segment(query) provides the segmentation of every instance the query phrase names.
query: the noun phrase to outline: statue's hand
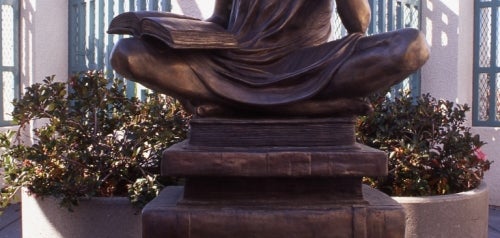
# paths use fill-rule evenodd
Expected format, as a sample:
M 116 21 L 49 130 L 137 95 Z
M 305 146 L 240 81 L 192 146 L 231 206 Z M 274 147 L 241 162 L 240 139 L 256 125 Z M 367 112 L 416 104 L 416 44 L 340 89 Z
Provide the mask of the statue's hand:
M 212 15 L 211 17 L 205 20 L 206 21 L 214 23 L 219 25 L 225 28 L 226 28 L 228 23 L 228 19 L 219 15 Z
M 362 33 L 366 33 L 370 23 L 371 17 L 371 11 L 370 6 L 367 0 L 336 0 L 337 8 L 338 13 L 344 26 L 349 33 L 353 33 L 357 32 Z
M 206 19 L 206 21 L 212 22 L 221 26 L 225 28 L 227 28 L 227 24 L 228 25 L 231 12 L 232 4 L 233 0 L 216 0 L 215 5 L 214 12 L 212 16 L 210 18 Z

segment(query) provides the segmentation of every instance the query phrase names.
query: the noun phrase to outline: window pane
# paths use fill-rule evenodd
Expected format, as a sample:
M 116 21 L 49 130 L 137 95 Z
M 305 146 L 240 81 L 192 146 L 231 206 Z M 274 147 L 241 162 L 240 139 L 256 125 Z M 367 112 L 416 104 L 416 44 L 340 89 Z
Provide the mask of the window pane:
M 489 103 L 490 95 L 490 76 L 487 74 L 480 74 L 479 77 L 479 90 L 478 88 L 479 93 L 479 97 L 478 120 L 481 121 L 488 121 L 489 119 L 489 113 L 490 101 Z
M 496 66 L 499 67 L 500 67 L 500 26 L 500 8 L 497 8 L 496 21 L 495 27 L 496 29 Z
M 14 10 L 12 6 L 2 5 L 1 11 L 2 11 L 1 27 L 2 41 L 2 47 L 1 45 L 2 53 L 2 66 L 10 66 L 10 67 L 14 66 L 14 33 L 15 35 L 14 26 Z
M 12 120 L 11 113 L 14 109 L 12 103 L 15 97 L 15 90 L 14 81 L 16 80 L 13 73 L 11 72 L 2 72 L 2 94 L 3 96 L 2 101 L 2 105 L 4 112 L 2 116 L 2 121 L 10 121 Z
M 482 67 L 490 67 L 491 57 L 491 8 L 483 8 L 480 12 L 480 25 L 479 60 L 479 66 Z
M 405 11 L 405 27 L 407 27 L 418 28 L 419 10 L 417 5 L 409 4 L 405 4 L 404 13 Z
M 495 109 L 496 121 L 500 121 L 500 73 L 498 74 L 496 74 L 496 107 Z
M 474 87 L 473 122 L 474 125 L 483 126 L 500 126 L 500 0 L 475 0 L 474 24 L 475 28 L 474 38 L 476 39 L 474 50 L 474 73 L 476 80 Z

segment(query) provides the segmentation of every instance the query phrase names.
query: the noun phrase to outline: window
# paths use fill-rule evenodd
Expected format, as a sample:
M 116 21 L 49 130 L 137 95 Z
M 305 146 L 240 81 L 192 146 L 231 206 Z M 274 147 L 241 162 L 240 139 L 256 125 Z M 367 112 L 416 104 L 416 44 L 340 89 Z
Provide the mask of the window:
M 117 15 L 124 12 L 141 10 L 162 11 L 170 11 L 170 0 L 70 0 L 69 11 L 69 73 L 73 74 L 77 72 L 92 69 L 104 70 L 110 78 L 114 77 L 113 72 L 108 65 L 109 59 L 109 55 L 115 43 L 121 36 L 106 34 L 107 24 Z M 130 96 L 141 96 L 137 93 L 141 91 L 139 85 L 131 81 L 126 81 L 127 93 Z
M 500 126 L 500 40 L 500 0 L 475 0 L 474 39 L 474 65 L 473 94 L 473 125 L 478 126 Z
M 7 126 L 12 124 L 12 119 L 10 113 L 13 109 L 12 101 L 19 97 L 19 30 L 19 1 L 15 0 L 0 0 L 0 4 L 1 8 L 0 13 L 0 30 L 1 34 L 0 41 L 0 55 L 1 69 L 0 92 L 2 98 L 0 108 L 0 126 Z

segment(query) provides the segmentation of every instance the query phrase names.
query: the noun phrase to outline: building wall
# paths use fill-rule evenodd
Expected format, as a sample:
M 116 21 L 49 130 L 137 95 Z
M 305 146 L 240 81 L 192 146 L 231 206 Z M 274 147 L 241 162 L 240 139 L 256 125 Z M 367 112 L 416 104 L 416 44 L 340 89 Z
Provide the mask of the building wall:
M 473 56 L 474 10 L 474 1 L 467 1 L 445 0 L 438 1 L 432 0 L 423 0 L 423 9 L 422 28 L 431 47 L 431 57 L 426 65 L 422 68 L 422 93 L 428 92 L 435 97 L 442 98 L 453 101 L 457 103 L 472 105 L 473 63 Z M 489 160 L 500 160 L 497 155 L 500 155 L 500 144 L 497 140 L 500 128 L 484 127 L 473 127 L 473 132 L 480 134 L 482 140 L 489 143 L 483 147 L 483 151 L 487 154 Z M 493 163 L 491 169 L 486 173 L 485 180 L 490 189 L 490 204 L 500 206 L 500 165 L 497 163 Z M 472 121 L 470 112 L 468 123 Z
M 473 1 L 441 0 L 423 0 L 422 16 L 422 27 L 432 51 L 430 60 L 422 70 L 422 93 L 429 92 L 435 97 L 448 99 L 458 103 L 466 103 L 472 106 L 473 26 Z M 23 0 L 21 8 L 21 52 L 21 89 L 32 83 L 41 81 L 46 76 L 55 74 L 59 80 L 66 80 L 68 70 L 68 41 L 67 26 L 68 13 L 67 0 Z M 214 0 L 172 0 L 172 12 L 179 13 L 201 18 L 209 17 L 213 8 Z M 497 138 L 499 128 L 474 128 L 474 132 L 481 134 L 483 140 L 489 143 L 483 148 L 491 160 L 496 160 L 495 155 L 500 154 L 500 145 Z M 486 180 L 490 188 L 490 199 L 492 205 L 500 205 L 500 166 L 495 162 L 486 176 Z
M 47 76 L 56 75 L 59 80 L 66 80 L 68 76 L 68 14 L 68 0 L 23 0 L 21 3 L 21 42 L 20 46 L 21 52 L 21 89 L 35 82 L 40 82 Z
M 424 0 L 422 4 L 422 28 L 429 44 L 431 48 L 431 57 L 422 70 L 422 92 L 428 92 L 433 96 L 447 99 L 459 103 L 467 103 L 471 104 L 472 94 L 472 90 L 462 90 L 465 86 L 472 85 L 472 57 L 461 58 L 466 55 L 472 56 L 472 45 L 469 47 L 463 47 L 466 43 L 472 41 L 473 37 L 472 33 L 473 21 L 473 6 L 469 6 L 471 11 L 460 13 L 466 5 L 473 5 L 473 1 L 468 1 L 444 0 L 438 1 L 428 0 Z M 463 65 L 468 65 L 465 67 L 460 67 Z M 459 18 L 460 14 L 464 15 Z
M 213 8 L 215 0 L 172 0 L 172 12 L 187 15 L 198 18 L 203 19 L 210 17 L 213 10 Z
M 24 88 L 34 83 L 40 82 L 48 76 L 55 75 L 57 80 L 64 81 L 68 79 L 68 0 L 21 0 L 20 27 L 20 55 L 20 77 L 21 81 L 20 86 L 22 95 Z M 34 128 L 43 121 L 37 120 L 31 124 Z M 1 128 L 4 130 L 12 128 Z
M 20 26 L 19 35 L 20 41 L 19 45 L 20 55 L 20 88 L 22 93 L 26 87 L 34 83 L 41 82 L 47 76 L 56 75 L 57 79 L 62 81 L 67 79 L 68 75 L 68 8 L 67 4 L 68 0 L 20 0 Z M 0 127 L 0 132 L 15 129 L 16 125 L 15 126 Z

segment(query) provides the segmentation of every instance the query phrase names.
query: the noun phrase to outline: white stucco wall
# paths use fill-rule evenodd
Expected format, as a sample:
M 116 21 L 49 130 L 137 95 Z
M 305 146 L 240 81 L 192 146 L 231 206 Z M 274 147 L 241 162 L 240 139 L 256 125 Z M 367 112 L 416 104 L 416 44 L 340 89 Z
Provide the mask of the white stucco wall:
M 172 0 L 172 12 L 186 15 L 199 18 L 201 19 L 205 19 L 211 16 L 213 9 L 215 1 L 216 0 Z
M 68 0 L 21 0 L 20 25 L 20 62 L 20 76 L 21 82 L 20 86 L 22 94 L 26 87 L 34 83 L 40 82 L 48 76 L 56 75 L 56 80 L 61 81 L 67 80 L 68 76 Z M 32 126 L 37 127 L 38 120 Z
M 21 42 L 20 46 L 21 52 L 21 89 L 35 82 L 39 82 L 47 76 L 56 75 L 59 80 L 66 80 L 68 76 L 68 0 L 21 0 Z
M 473 60 L 474 1 L 440 0 L 442 1 L 428 0 L 423 0 L 423 20 L 422 18 L 423 30 L 431 47 L 431 57 L 422 71 L 422 92 L 428 92 L 435 97 L 440 98 L 444 98 L 461 104 L 466 103 L 472 106 Z M 473 132 L 481 135 L 481 139 L 489 144 L 482 147 L 489 159 L 498 162 L 493 164 L 490 171 L 487 172 L 485 181 L 488 183 L 490 190 L 490 204 L 500 206 L 500 163 L 500 156 L 499 128 L 473 127 Z M 471 115 L 469 115 L 469 123 L 471 123 Z
M 68 6 L 67 0 L 21 0 L 20 7 L 20 30 L 19 34 L 20 38 L 19 46 L 20 54 L 20 88 L 22 93 L 27 86 L 37 82 L 41 82 L 46 76 L 55 75 L 59 81 L 67 80 L 68 74 Z M 8 126 L 6 127 L 0 127 L 0 132 L 16 129 L 16 126 Z
M 495 161 L 492 165 L 490 170 L 486 173 L 485 180 L 489 187 L 490 201 L 490 205 L 496 206 L 500 206 L 500 128 L 484 127 L 474 127 L 473 130 L 476 133 L 480 134 L 482 140 L 489 143 L 483 147 L 483 152 L 485 152 L 489 160 Z
M 445 0 L 438 1 L 432 0 L 423 0 L 422 13 L 422 27 L 431 48 L 431 57 L 422 70 L 422 92 L 428 92 L 435 97 L 444 98 L 459 103 L 466 103 L 471 104 L 472 96 L 472 78 L 473 50 L 472 46 L 473 34 L 473 1 L 467 1 Z

